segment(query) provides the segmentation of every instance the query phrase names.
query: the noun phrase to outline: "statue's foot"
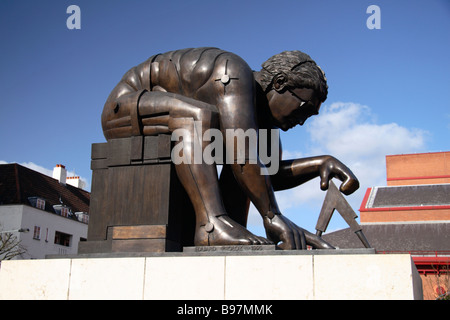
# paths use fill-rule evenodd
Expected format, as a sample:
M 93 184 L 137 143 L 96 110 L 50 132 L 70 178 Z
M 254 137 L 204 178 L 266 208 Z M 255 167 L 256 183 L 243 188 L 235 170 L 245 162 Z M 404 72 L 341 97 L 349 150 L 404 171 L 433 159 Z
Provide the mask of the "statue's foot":
M 195 238 L 194 242 L 196 246 L 209 246 L 232 245 L 264 245 L 273 244 L 272 242 L 264 238 L 255 235 L 226 215 L 223 215 L 218 217 L 210 217 L 209 221 L 206 225 L 198 226 L 195 233 Z

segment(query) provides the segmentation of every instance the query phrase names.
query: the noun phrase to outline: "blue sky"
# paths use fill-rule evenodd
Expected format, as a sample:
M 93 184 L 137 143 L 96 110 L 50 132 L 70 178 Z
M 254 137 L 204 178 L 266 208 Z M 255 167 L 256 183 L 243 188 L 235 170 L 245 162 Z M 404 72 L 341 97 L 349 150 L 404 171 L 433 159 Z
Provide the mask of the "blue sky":
M 187 47 L 214 46 L 234 52 L 244 58 L 253 69 L 259 70 L 261 63 L 271 56 L 285 50 L 301 50 L 311 55 L 327 74 L 329 94 L 319 116 L 309 119 L 305 124 L 281 135 L 286 155 L 300 157 L 330 153 L 347 164 L 360 179 L 361 189 L 347 198 L 356 211 L 368 186 L 385 185 L 385 155 L 390 154 L 443 151 L 449 151 L 450 116 L 449 103 L 450 80 L 450 0 L 411 1 L 353 0 L 288 1 L 246 0 L 232 1 L 200 0 L 179 1 L 95 0 L 49 1 L 1 0 L 0 5 L 0 38 L 2 46 L 0 65 L 0 83 L 2 102 L 0 108 L 0 163 L 18 162 L 48 173 L 59 162 L 91 184 L 90 155 L 91 143 L 104 142 L 100 121 L 101 110 L 108 94 L 126 71 L 156 53 Z M 325 192 L 320 192 L 318 179 L 300 187 L 279 194 L 279 204 L 283 212 L 299 225 L 313 231 Z M 81 30 L 69 30 L 66 26 L 67 6 L 77 4 L 81 10 Z M 366 25 L 368 5 L 378 5 L 381 10 L 381 29 L 369 30 Z M 264 234 L 253 208 L 249 226 L 253 232 Z M 345 222 L 337 214 L 330 223 L 329 230 L 345 227 Z

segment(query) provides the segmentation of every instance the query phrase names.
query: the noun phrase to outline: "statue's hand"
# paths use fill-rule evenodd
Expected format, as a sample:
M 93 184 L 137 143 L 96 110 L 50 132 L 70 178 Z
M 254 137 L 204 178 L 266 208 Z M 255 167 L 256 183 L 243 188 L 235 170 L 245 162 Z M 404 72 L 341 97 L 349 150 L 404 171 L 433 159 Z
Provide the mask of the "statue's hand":
M 280 214 L 272 216 L 274 218 L 264 217 L 263 219 L 267 237 L 268 239 L 276 244 L 280 242 L 279 248 L 286 250 L 301 249 L 307 249 L 306 244 L 305 234 L 305 230 L 297 226 L 284 216 Z
M 304 229 L 299 227 L 283 215 L 279 214 L 272 217 L 274 218 L 265 217 L 263 218 L 264 224 L 266 230 L 267 238 L 283 250 L 291 250 L 298 249 L 296 250 L 307 249 L 307 245 L 308 245 L 316 249 L 334 249 L 334 247 L 325 241 L 319 236 L 315 235 Z
M 340 187 L 340 191 L 346 195 L 351 194 L 359 188 L 359 181 L 349 168 L 347 167 L 341 162 L 335 158 L 330 156 L 320 167 L 320 171 L 321 187 L 322 190 L 327 190 L 329 185 L 329 181 L 334 177 L 338 178 L 343 182 Z

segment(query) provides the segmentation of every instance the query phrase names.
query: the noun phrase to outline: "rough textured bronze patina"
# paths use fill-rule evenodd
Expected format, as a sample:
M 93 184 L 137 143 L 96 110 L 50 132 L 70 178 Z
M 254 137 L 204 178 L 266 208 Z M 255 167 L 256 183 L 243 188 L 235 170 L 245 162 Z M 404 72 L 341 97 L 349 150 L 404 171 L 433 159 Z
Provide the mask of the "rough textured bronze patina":
M 216 48 L 183 49 L 155 55 L 127 72 L 108 97 L 101 117 L 104 134 L 109 143 L 131 138 L 127 151 L 130 156 L 129 164 L 146 163 L 142 152 L 149 154 L 161 146 L 156 142 L 154 149 L 150 149 L 150 137 L 161 139 L 178 129 L 185 129 L 194 137 L 195 123 L 201 123 L 200 137 L 209 128 L 220 129 L 226 146 L 226 129 L 258 130 L 278 128 L 285 131 L 298 124 L 302 125 L 310 116 L 318 114 L 321 103 L 326 99 L 328 89 L 324 73 L 308 55 L 299 51 L 285 51 L 267 60 L 258 72 L 253 71 L 243 59 L 232 53 Z M 218 178 L 216 164 L 199 163 L 183 163 L 175 165 L 175 173 L 172 178 L 178 179 L 189 198 L 195 212 L 194 245 L 199 246 L 276 244 L 283 249 L 306 249 L 307 245 L 317 248 L 334 248 L 317 234 L 311 233 L 296 225 L 279 211 L 274 191 L 295 187 L 316 177 L 320 177 L 320 188 L 326 190 L 332 177 L 341 179 L 340 191 L 347 195 L 359 188 L 359 182 L 350 169 L 334 157 L 328 155 L 290 160 L 280 160 L 278 173 L 271 175 L 261 175 L 261 169 L 265 166 L 261 161 L 251 162 L 249 158 L 252 150 L 245 150 L 246 163 L 238 163 L 238 150 L 234 150 L 234 161 L 224 165 Z M 249 201 L 253 203 L 260 214 L 266 231 L 267 239 L 253 234 L 246 229 Z M 187 158 L 192 157 L 192 149 L 183 149 Z M 201 148 L 207 147 L 207 142 L 202 142 Z M 281 150 L 270 150 L 281 155 Z M 178 201 L 174 195 L 169 201 Z M 129 215 L 146 213 L 130 212 Z M 181 142 L 173 142 L 172 148 Z M 147 179 L 159 179 L 157 175 Z M 115 156 L 110 153 L 108 159 Z

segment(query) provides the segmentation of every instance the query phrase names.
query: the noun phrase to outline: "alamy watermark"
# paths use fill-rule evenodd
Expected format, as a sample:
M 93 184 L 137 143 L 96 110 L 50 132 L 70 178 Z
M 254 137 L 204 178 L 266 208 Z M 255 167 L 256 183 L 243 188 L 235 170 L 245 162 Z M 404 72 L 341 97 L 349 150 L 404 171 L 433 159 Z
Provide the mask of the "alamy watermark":
M 66 8 L 66 13 L 71 15 L 66 19 L 66 25 L 69 30 L 77 29 L 77 30 L 81 29 L 81 8 L 77 5 L 71 5 Z M 366 8 L 366 13 L 371 15 L 366 19 L 366 24 L 367 28 L 371 30 L 376 29 L 381 29 L 381 8 L 377 5 L 371 5 Z
M 371 14 L 367 19 L 366 24 L 367 28 L 371 30 L 376 29 L 381 29 L 381 10 L 379 6 L 375 5 L 371 5 L 367 8 L 366 12 L 367 14 Z
M 225 146 L 223 133 L 219 129 L 211 128 L 204 131 L 203 130 L 201 121 L 193 121 L 193 130 L 190 130 L 181 128 L 174 130 L 171 136 L 171 140 L 177 142 L 171 152 L 171 159 L 174 164 L 206 164 L 210 165 L 215 164 L 258 164 L 258 161 L 262 164 L 260 172 L 263 175 L 272 175 L 277 173 L 279 168 L 279 129 L 261 129 L 257 130 L 253 129 L 249 129 L 245 131 L 242 129 L 225 129 Z M 270 135 L 270 143 L 268 140 Z
M 71 5 L 67 7 L 66 12 L 66 13 L 71 15 L 66 19 L 66 25 L 69 30 L 77 29 L 81 29 L 81 10 L 79 6 L 75 5 Z

